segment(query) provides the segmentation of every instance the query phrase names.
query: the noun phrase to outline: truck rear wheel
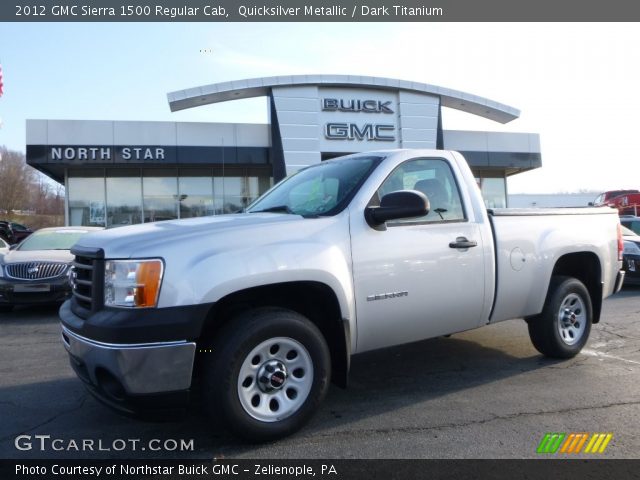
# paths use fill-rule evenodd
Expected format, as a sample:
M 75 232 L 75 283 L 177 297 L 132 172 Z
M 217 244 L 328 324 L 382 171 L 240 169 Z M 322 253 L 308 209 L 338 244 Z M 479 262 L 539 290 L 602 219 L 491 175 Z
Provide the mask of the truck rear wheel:
M 212 359 L 205 362 L 203 388 L 205 409 L 214 422 L 221 421 L 237 435 L 250 441 L 268 441 L 288 435 L 299 429 L 308 421 L 322 401 L 328 389 L 331 369 L 329 350 L 322 334 L 315 325 L 303 316 L 290 310 L 267 307 L 244 312 L 229 322 L 215 338 L 212 345 Z
M 529 335 L 534 346 L 540 353 L 553 358 L 571 358 L 579 353 L 588 340 L 593 318 L 592 305 L 588 290 L 582 282 L 572 277 L 562 276 L 553 276 L 551 281 L 545 304 L 541 314 L 529 320 L 528 325 Z

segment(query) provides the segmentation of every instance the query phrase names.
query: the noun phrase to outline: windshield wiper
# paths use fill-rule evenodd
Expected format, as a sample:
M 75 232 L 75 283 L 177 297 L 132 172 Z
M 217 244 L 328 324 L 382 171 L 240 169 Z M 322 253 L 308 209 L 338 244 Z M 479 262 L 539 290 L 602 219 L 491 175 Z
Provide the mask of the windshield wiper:
M 279 212 L 283 212 L 289 214 L 294 214 L 294 213 L 290 208 L 289 206 L 285 205 L 279 205 L 271 207 L 260 210 L 252 210 L 248 213 L 258 213 Z

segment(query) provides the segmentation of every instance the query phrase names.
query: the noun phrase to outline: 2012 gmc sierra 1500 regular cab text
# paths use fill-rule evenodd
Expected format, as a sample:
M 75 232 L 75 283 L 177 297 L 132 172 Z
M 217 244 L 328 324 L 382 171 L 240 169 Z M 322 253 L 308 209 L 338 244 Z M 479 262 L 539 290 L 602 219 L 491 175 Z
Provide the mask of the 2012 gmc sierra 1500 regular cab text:
M 184 405 L 197 381 L 202 385 L 203 405 L 214 422 L 220 421 L 241 436 L 257 442 L 284 436 L 300 428 L 320 405 L 331 380 L 345 387 L 352 354 L 472 329 L 513 318 L 525 318 L 534 347 L 549 357 L 568 358 L 577 354 L 586 343 L 592 324 L 598 323 L 603 299 L 619 290 L 623 277 L 621 270 L 622 241 L 616 210 L 605 208 L 537 210 L 486 209 L 473 175 L 460 153 L 434 150 L 400 150 L 351 155 L 313 165 L 282 181 L 239 214 L 152 223 L 102 231 L 85 236 L 74 246 L 73 297 L 61 307 L 62 337 L 73 367 L 95 397 L 126 414 Z

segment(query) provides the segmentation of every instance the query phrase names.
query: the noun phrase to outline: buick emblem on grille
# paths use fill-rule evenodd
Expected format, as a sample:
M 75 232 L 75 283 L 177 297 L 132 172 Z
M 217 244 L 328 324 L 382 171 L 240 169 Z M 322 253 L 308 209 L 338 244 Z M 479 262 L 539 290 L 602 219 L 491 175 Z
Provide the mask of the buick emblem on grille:
M 55 262 L 31 262 L 27 263 L 18 263 L 6 265 L 5 270 L 6 277 L 25 280 L 40 280 L 44 279 L 55 278 L 64 274 L 67 272 L 68 264 Z

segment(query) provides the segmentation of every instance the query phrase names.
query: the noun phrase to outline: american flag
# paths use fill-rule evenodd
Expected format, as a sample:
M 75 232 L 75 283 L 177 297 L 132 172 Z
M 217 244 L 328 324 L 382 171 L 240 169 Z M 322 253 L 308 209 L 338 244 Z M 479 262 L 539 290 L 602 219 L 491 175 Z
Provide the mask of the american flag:
M 0 63 L 0 98 L 3 94 L 3 77 L 2 70 L 2 66 Z

